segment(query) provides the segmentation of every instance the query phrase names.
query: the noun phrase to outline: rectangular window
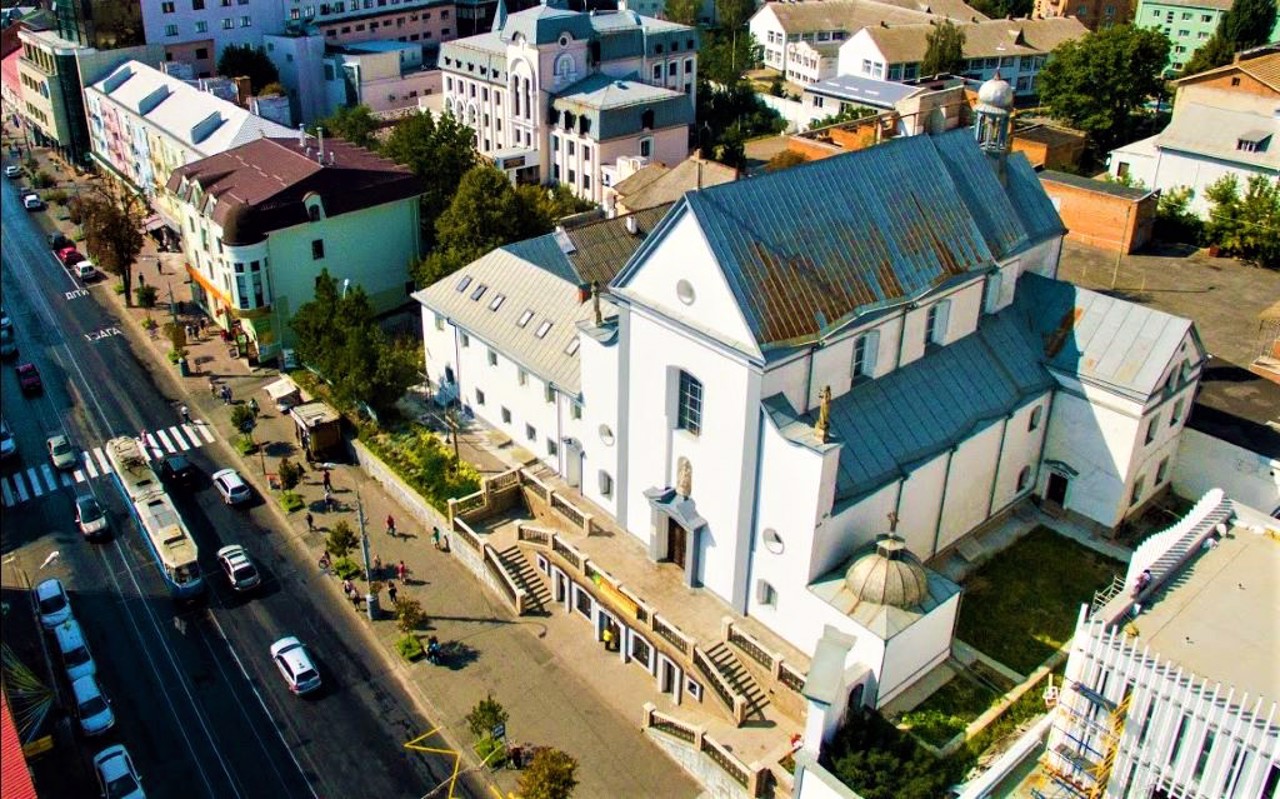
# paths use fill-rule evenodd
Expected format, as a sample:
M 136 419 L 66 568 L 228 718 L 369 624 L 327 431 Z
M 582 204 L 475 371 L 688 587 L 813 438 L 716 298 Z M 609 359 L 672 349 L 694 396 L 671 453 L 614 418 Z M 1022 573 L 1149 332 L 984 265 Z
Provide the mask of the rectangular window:
M 547 383 L 544 387 L 544 398 L 547 403 L 554 403 L 555 399 L 555 391 L 551 383 Z
M 175 13 L 176 8 L 174 2 L 163 2 L 161 5 L 162 13 L 166 14 L 170 14 Z
M 470 339 L 468 333 L 460 333 L 460 343 L 462 348 L 468 348 L 470 345 Z
M 1174 404 L 1170 418 L 1169 426 L 1176 426 L 1181 421 L 1185 400 L 1183 399 L 1178 399 Z
M 493 349 L 489 349 L 487 353 L 487 361 L 490 366 L 497 366 L 498 360 L 497 354 Z
M 552 322 L 548 320 L 544 320 L 538 327 L 534 335 L 538 338 L 545 338 L 552 326 Z
M 518 371 L 518 385 L 523 386 L 527 385 L 528 379 L 528 374 L 526 370 L 521 367 Z
M 600 494 L 605 497 L 611 497 L 613 492 L 613 480 L 610 474 L 602 470 L 598 474 L 598 479 Z
M 206 33 L 208 29 L 208 25 L 207 21 L 203 20 L 198 20 L 195 25 L 195 29 L 197 33 Z
M 677 428 L 688 431 L 694 435 L 700 435 L 703 395 L 702 384 L 696 378 L 684 371 L 679 371 Z
M 222 20 L 221 28 L 224 30 L 230 30 L 234 28 L 234 20 L 229 17 Z
M 240 27 L 251 27 L 251 16 L 240 16 Z
M 517 320 L 517 326 L 522 328 L 526 326 L 532 318 L 535 313 L 531 310 L 526 309 Z
M 324 248 L 324 243 L 322 239 L 312 240 L 311 247 L 313 260 L 318 260 L 324 258 L 325 249 Z
M 558 447 L 556 442 L 549 437 L 546 441 L 546 447 L 548 456 L 555 457 L 558 453 Z
M 501 410 L 501 416 L 502 422 L 506 424 L 510 424 L 512 420 L 512 416 L 511 412 L 508 408 L 504 407 Z
M 1158 486 L 1163 484 L 1167 478 L 1169 459 L 1166 457 L 1159 462 L 1156 473 L 1155 480 L 1155 485 Z
M 178 35 L 178 26 L 174 24 L 169 24 L 165 26 L 165 35 L 169 37 L 174 37 Z
M 192 7 L 193 11 L 199 11 L 204 10 L 205 6 L 204 0 L 192 0 Z
M 944 343 L 947 331 L 949 318 L 949 300 L 938 300 L 928 310 L 926 318 L 926 330 L 925 341 L 926 347 L 933 345 L 940 345 Z
M 435 326 L 436 331 L 444 331 L 445 320 L 443 316 L 437 313 L 434 318 Z
M 1140 476 L 1135 481 L 1131 496 L 1130 505 L 1132 506 L 1137 504 L 1141 498 L 1144 488 L 1145 478 Z
M 852 376 L 855 383 L 864 378 L 871 378 L 875 377 L 879 343 L 879 331 L 873 330 L 863 334 L 855 340 L 852 369 Z
M 571 418 L 575 420 L 580 420 L 582 417 L 582 404 L 577 401 L 571 402 Z
M 475 391 L 475 395 L 477 404 L 482 406 L 485 405 L 485 395 L 482 390 L 477 388 Z
M 639 155 L 646 158 L 651 157 L 653 150 L 653 138 L 645 138 L 640 140 L 639 147 Z
M 1145 444 L 1150 444 L 1154 441 L 1159 423 L 1159 413 L 1156 413 L 1151 419 L 1148 424 L 1145 435 Z
M 526 437 L 528 441 L 536 441 L 537 433 L 536 429 L 532 425 L 526 424 Z

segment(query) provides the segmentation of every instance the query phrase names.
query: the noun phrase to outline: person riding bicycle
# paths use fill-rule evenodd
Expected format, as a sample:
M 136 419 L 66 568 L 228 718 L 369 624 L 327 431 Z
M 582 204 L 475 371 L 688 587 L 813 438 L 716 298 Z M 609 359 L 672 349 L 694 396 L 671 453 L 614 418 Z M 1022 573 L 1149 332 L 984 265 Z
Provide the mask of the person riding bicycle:
M 435 635 L 429 636 L 427 650 L 428 659 L 434 663 L 438 663 L 441 653 L 441 647 L 438 639 Z

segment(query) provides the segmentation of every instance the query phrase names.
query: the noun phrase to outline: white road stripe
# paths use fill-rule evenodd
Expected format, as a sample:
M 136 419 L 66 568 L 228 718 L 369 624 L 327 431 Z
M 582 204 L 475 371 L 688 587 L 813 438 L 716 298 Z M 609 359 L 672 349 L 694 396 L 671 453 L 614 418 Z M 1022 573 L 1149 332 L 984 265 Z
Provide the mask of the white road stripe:
M 2 494 L 3 502 L 4 507 L 12 507 L 15 503 L 15 498 L 11 489 L 7 478 L 0 478 L 0 494 Z
M 204 438 L 207 443 L 214 443 L 214 437 L 210 429 L 211 426 L 207 423 L 200 421 L 196 426 L 200 433 Z
M 60 471 L 59 476 L 60 482 L 63 487 L 68 487 L 74 485 L 74 481 L 71 476 L 65 471 Z
M 19 502 L 25 502 L 30 498 L 22 481 L 20 472 L 13 474 L 12 479 L 19 498 Z
M 146 439 L 141 438 L 137 439 L 142 454 L 145 460 L 149 461 L 153 459 L 150 443 L 150 437 L 149 433 Z
M 188 425 L 170 427 L 174 440 L 183 451 L 187 451 L 193 446 L 199 446 L 198 440 L 193 437 L 193 433 Z M 192 443 L 188 443 L 187 438 L 191 438 Z M 185 433 L 186 438 L 180 433 Z
M 44 492 L 41 486 L 40 481 L 39 474 L 36 468 L 32 467 L 27 470 L 28 481 L 31 485 L 31 489 L 34 496 L 42 496 Z
M 166 451 L 171 454 L 176 453 L 176 449 L 166 434 L 166 430 L 157 430 L 155 435 L 163 445 Z
M 112 470 L 109 462 L 105 455 L 104 451 L 99 447 L 93 450 L 96 459 L 100 467 L 95 471 L 92 462 L 87 463 L 91 477 L 96 477 L 100 474 L 104 475 L 110 474 Z
M 47 485 L 50 492 L 57 490 L 58 486 L 58 481 L 51 467 L 47 464 L 43 464 L 41 468 L 45 483 Z
M 86 476 L 84 471 L 78 469 L 73 472 L 74 481 L 78 483 L 82 483 L 86 481 Z

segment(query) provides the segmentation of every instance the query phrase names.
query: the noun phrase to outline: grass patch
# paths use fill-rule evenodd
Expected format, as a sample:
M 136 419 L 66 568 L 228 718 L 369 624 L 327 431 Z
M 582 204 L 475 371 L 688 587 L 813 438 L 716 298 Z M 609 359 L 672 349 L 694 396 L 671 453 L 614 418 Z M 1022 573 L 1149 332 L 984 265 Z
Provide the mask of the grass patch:
M 1022 674 L 1029 674 L 1071 637 L 1081 604 L 1090 601 L 1095 591 L 1108 585 L 1115 574 L 1123 570 L 1123 565 L 1067 538 L 1042 525 L 986 563 L 966 581 L 956 636 Z
M 337 577 L 344 580 L 351 579 L 356 579 L 363 576 L 363 569 L 355 561 L 348 557 L 342 557 L 333 561 L 331 569 Z
M 304 507 L 305 503 L 302 497 L 295 492 L 286 490 L 282 492 L 279 498 L 280 505 L 284 509 L 286 513 L 291 513 Z
M 912 734 L 936 747 L 942 747 L 985 711 L 998 699 L 998 694 L 964 675 L 957 675 L 920 705 L 900 717 L 899 722 L 910 726 Z
M 406 634 L 397 640 L 395 645 L 398 652 L 406 661 L 411 662 L 415 661 L 424 654 L 424 649 L 420 641 L 416 635 Z

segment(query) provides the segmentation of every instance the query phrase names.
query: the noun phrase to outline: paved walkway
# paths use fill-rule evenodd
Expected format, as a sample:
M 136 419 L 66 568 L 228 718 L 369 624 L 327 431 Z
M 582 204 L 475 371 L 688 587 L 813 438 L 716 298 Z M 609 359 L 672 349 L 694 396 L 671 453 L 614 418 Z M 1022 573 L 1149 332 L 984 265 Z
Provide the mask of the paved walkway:
M 266 445 L 266 454 L 242 457 L 239 469 L 273 509 L 290 540 L 313 564 L 323 549 L 324 534 L 341 518 L 355 526 L 357 501 L 362 503 L 372 550 L 386 566 L 404 560 L 410 577 L 397 585 L 399 596 L 419 598 L 430 617 L 430 631 L 444 642 L 457 642 L 463 654 L 444 666 L 404 663 L 390 646 L 399 634 L 389 613 L 367 626 L 370 644 L 382 644 L 390 674 L 405 683 L 421 703 L 425 715 L 440 726 L 448 743 L 465 749 L 472 740 L 463 717 L 489 693 L 511 713 L 507 726 L 509 740 L 555 746 L 580 759 L 578 797 L 690 797 L 700 794 L 699 786 L 640 732 L 643 704 L 654 696 L 643 680 L 622 678 L 622 664 L 604 662 L 609 659 L 567 615 L 535 620 L 517 618 L 450 555 L 433 550 L 429 531 L 402 528 L 395 538 L 384 533 L 383 521 L 389 513 L 405 521 L 410 517 L 356 466 L 340 465 L 331 473 L 340 510 L 324 513 L 319 472 L 308 472 L 297 490 L 311 506 L 317 530 L 308 533 L 304 510 L 285 515 L 269 491 L 262 471 L 277 472 L 280 457 L 292 453 L 292 421 L 276 412 L 262 388 L 277 377 L 273 370 L 251 370 L 244 361 L 230 359 L 227 346 L 215 335 L 195 339 L 188 348 L 198 373 L 184 379 L 166 359 L 169 343 L 162 335 L 151 341 L 140 326 L 148 311 L 124 308 L 123 299 L 111 289 L 118 279 L 109 275 L 90 290 L 121 313 L 125 334 L 176 399 L 191 405 L 193 415 L 212 420 L 224 441 L 234 438 L 227 408 L 209 392 L 209 376 L 231 387 L 237 403 L 254 397 L 265 411 L 254 436 Z M 192 308 L 181 254 L 158 253 L 149 242 L 134 269 L 167 300 L 169 292 Z M 515 790 L 517 772 L 503 771 L 489 775 L 497 794 Z M 56 208 L 38 218 L 47 231 L 63 210 Z M 334 601 L 344 602 L 336 577 L 331 584 Z M 59 166 L 40 151 L 41 169 Z M 422 743 L 436 747 L 444 743 L 438 735 Z M 69 235 L 72 227 L 62 220 L 55 225 Z M 161 320 L 169 308 L 150 312 Z

